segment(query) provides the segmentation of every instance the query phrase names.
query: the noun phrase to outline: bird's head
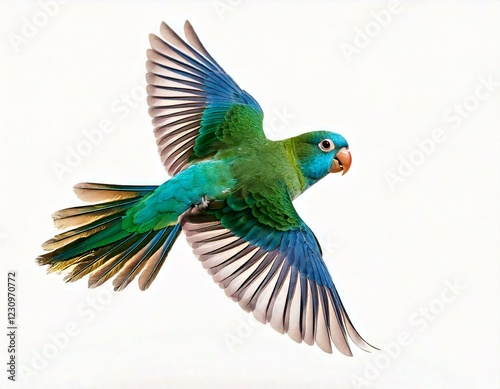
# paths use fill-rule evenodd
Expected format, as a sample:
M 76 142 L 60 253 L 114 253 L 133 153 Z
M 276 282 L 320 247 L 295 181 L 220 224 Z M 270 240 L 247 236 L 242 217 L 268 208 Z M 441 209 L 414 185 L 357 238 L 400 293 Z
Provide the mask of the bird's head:
M 318 131 L 302 134 L 291 139 L 299 165 L 307 182 L 307 186 L 311 186 L 329 173 L 335 173 L 342 172 L 343 175 L 350 169 L 352 159 L 346 139 L 339 134 L 326 131 Z

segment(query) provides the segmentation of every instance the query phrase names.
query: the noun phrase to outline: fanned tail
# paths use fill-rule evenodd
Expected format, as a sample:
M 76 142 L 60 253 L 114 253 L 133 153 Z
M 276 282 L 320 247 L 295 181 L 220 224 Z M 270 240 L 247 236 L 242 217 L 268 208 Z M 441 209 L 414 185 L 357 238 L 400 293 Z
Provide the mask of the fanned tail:
M 89 183 L 75 185 L 74 190 L 80 199 L 95 203 L 91 205 L 68 208 L 56 212 L 53 216 L 56 228 L 67 229 L 41 245 L 44 250 L 51 251 L 38 257 L 37 260 L 40 265 L 49 265 L 48 272 L 66 272 L 65 281 L 73 282 L 89 274 L 89 287 L 97 287 L 116 275 L 113 283 L 115 290 L 123 290 L 140 272 L 139 289 L 146 290 L 154 280 L 181 230 L 179 224 L 169 226 L 160 230 L 141 233 L 131 232 L 122 229 L 122 219 L 128 210 L 155 190 L 158 186 L 127 186 Z

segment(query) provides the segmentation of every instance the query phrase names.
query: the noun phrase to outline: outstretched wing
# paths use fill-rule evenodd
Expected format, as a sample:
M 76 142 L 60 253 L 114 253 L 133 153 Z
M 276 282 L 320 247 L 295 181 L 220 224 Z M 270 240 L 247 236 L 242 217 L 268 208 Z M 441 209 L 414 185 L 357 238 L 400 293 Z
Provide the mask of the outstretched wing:
M 297 342 L 305 341 L 309 345 L 316 343 L 324 352 L 332 353 L 331 341 L 344 355 L 352 356 L 348 338 L 366 352 L 374 349 L 358 333 L 350 321 L 322 258 L 321 249 L 312 231 L 298 216 L 285 189 L 281 194 L 282 201 L 276 206 L 261 193 L 257 194 L 248 192 L 231 195 L 223 206 L 212 204 L 205 210 L 194 208 L 184 216 L 181 222 L 183 230 L 195 253 L 216 282 L 225 290 L 226 295 L 238 302 L 243 309 L 250 311 L 261 323 L 268 323 L 280 333 L 286 333 Z
M 264 137 L 262 126 L 263 114 L 259 104 L 247 93 L 238 87 L 231 77 L 220 67 L 203 46 L 190 23 L 185 21 L 185 34 L 190 44 L 181 39 L 168 25 L 162 23 L 160 32 L 165 41 L 155 35 L 150 35 L 151 48 L 147 52 L 147 72 L 149 114 L 153 118 L 154 132 L 162 162 L 170 175 L 174 175 L 193 162 L 212 156 L 222 147 L 233 139 L 244 137 Z

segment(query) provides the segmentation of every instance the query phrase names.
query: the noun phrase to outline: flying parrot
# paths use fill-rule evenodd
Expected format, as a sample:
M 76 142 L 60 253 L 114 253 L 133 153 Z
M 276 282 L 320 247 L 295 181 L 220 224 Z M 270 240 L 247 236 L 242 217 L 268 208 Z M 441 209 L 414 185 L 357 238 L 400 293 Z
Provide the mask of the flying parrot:
M 226 294 L 262 323 L 268 323 L 280 333 L 286 333 L 296 342 L 315 343 L 325 352 L 332 353 L 332 343 L 345 355 L 352 356 L 350 340 L 365 352 L 375 349 L 362 338 L 351 323 L 323 259 L 318 240 L 293 207 L 293 200 L 329 173 L 348 172 L 352 158 L 346 139 L 335 132 L 317 131 L 278 141 L 268 140 L 263 132 L 263 111 L 254 98 L 238 86 L 205 49 L 190 23 L 186 21 L 184 28 L 188 44 L 165 23 L 161 24 L 161 37 L 150 35 L 151 48 L 147 52 L 147 100 L 161 160 L 171 178 L 159 186 L 134 186 L 86 183 L 77 184 L 74 189 L 79 198 L 93 204 L 60 210 L 53 215 L 56 228 L 65 230 L 43 244 L 46 253 L 37 258 L 39 265 L 49 265 L 48 272 L 64 272 L 66 281 L 75 281 L 89 274 L 89 287 L 97 287 L 113 277 L 114 290 L 121 291 L 138 275 L 140 290 L 146 290 L 153 282 L 181 231 L 204 267 Z

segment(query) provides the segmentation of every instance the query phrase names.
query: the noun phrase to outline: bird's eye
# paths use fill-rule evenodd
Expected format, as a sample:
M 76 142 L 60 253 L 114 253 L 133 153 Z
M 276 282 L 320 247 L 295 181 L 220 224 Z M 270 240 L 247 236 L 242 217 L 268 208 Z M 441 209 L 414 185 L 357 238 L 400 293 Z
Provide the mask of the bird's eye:
M 323 151 L 327 152 L 333 150 L 335 147 L 334 142 L 329 139 L 323 139 L 318 145 L 319 148 Z

